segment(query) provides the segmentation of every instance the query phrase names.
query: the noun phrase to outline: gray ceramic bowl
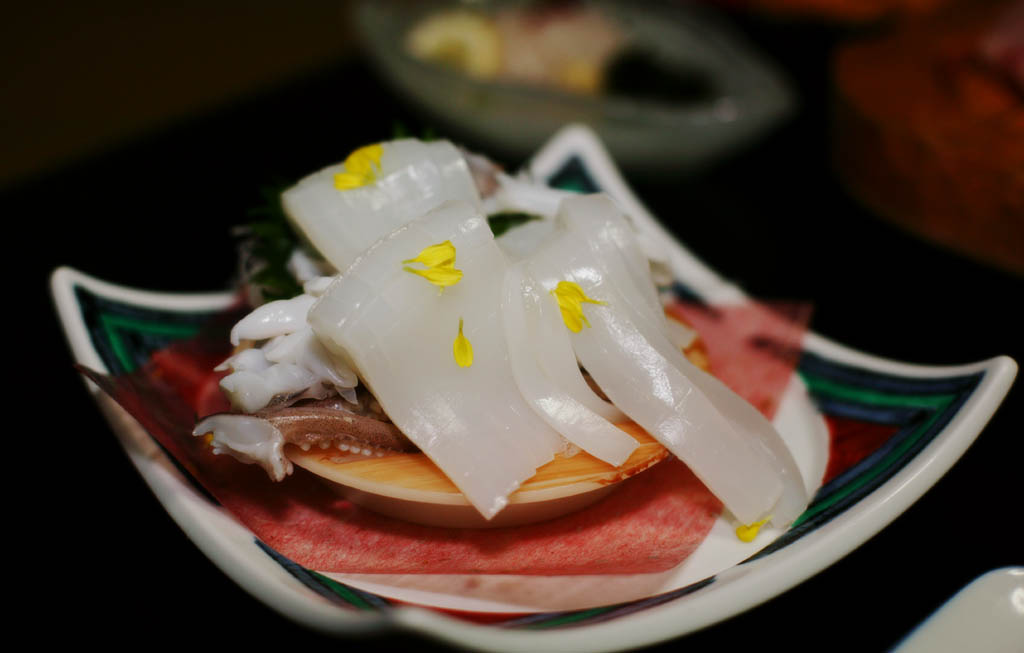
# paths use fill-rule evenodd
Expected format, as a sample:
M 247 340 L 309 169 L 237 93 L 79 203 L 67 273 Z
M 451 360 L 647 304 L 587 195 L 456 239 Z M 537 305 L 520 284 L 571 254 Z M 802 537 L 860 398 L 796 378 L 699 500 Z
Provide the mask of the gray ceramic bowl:
M 462 134 L 493 152 L 520 158 L 534 151 L 562 126 L 570 122 L 585 123 L 597 132 L 620 165 L 629 171 L 678 172 L 693 168 L 743 145 L 780 122 L 793 108 L 792 95 L 780 74 L 735 34 L 722 19 L 702 8 L 685 6 L 663 7 L 646 3 L 594 4 L 627 29 L 634 45 L 656 59 L 666 70 L 698 74 L 709 83 L 710 93 L 686 102 L 672 103 L 622 95 L 585 95 L 534 85 L 474 79 L 455 70 L 410 56 L 404 45 L 407 32 L 425 15 L 461 4 L 450 2 L 372 2 L 361 2 L 356 8 L 356 21 L 371 63 L 396 91 L 427 112 L 436 125 L 451 134 Z M 474 2 L 471 6 L 485 11 L 510 2 Z

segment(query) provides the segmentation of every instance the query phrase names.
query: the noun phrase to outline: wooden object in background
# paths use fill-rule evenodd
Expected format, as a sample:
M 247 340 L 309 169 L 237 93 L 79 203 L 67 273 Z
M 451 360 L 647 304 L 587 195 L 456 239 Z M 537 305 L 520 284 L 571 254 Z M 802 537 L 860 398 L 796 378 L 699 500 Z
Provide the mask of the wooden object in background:
M 835 162 L 839 175 L 853 195 L 879 215 L 923 237 L 980 260 L 1024 275 L 1024 97 L 1007 72 L 982 58 L 982 44 L 1010 8 L 1007 2 L 978 2 L 905 26 L 880 37 L 846 44 L 838 49 L 834 64 L 837 105 L 834 130 Z

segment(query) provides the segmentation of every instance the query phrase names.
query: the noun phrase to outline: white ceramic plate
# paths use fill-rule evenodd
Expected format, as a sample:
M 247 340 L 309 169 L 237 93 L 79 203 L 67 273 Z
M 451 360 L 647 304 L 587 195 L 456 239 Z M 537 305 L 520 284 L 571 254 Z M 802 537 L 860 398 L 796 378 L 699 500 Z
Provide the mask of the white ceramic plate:
M 952 597 L 894 648 L 892 653 L 957 653 L 969 650 L 973 653 L 1015 653 L 1024 648 L 1024 567 L 1008 567 L 990 571 L 975 579 Z
M 751 544 L 740 544 L 723 518 L 697 552 L 679 567 L 659 574 L 546 577 L 512 576 L 321 574 L 281 558 L 186 480 L 136 422 L 92 388 L 131 459 L 169 513 L 198 547 L 233 580 L 271 607 L 302 624 L 328 633 L 351 634 L 387 626 L 407 629 L 480 650 L 622 650 L 678 636 L 729 617 L 769 599 L 832 564 L 886 526 L 934 484 L 971 445 L 1010 387 L 1018 365 L 1006 356 L 963 366 L 925 367 L 890 361 L 853 351 L 811 333 L 806 335 L 798 369 L 777 414 L 776 424 L 794 451 L 809 489 L 818 490 L 808 511 L 785 534 L 768 528 Z M 229 304 L 230 294 L 180 295 L 146 292 L 108 284 L 63 267 L 52 275 L 52 292 L 76 361 L 98 371 L 117 372 L 144 360 L 150 351 L 193 332 L 205 317 Z M 603 190 L 614 196 L 645 233 L 666 244 L 677 291 L 713 304 L 743 301 L 744 293 L 712 272 L 669 235 L 633 196 L 595 135 L 585 127 L 573 126 L 561 130 L 528 164 L 529 173 L 552 184 L 584 191 Z M 891 435 L 858 462 L 820 487 L 829 449 L 826 421 L 836 418 L 885 426 Z

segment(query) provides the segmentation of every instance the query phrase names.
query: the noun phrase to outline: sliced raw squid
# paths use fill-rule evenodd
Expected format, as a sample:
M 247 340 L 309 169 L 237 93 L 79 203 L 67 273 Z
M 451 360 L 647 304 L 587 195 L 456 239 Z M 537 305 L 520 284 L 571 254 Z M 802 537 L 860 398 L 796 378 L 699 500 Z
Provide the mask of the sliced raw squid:
M 513 375 L 523 397 L 546 422 L 572 443 L 598 458 L 614 466 L 622 465 L 639 444 L 635 440 L 600 414 L 619 413 L 616 409 L 599 398 L 587 385 L 562 333 L 544 329 L 544 321 L 541 309 L 545 301 L 535 283 L 524 273 L 523 264 L 510 266 L 505 276 L 502 316 Z M 560 378 L 571 388 L 574 376 L 579 399 L 555 380 Z M 558 341 L 564 339 L 564 346 L 557 352 Z M 555 368 L 556 374 L 549 375 L 547 368 Z M 553 360 L 547 353 L 556 354 Z
M 263 419 L 246 415 L 218 414 L 203 419 L 194 427 L 193 435 L 198 436 L 213 434 L 210 443 L 214 454 L 227 454 L 243 463 L 261 465 L 273 480 L 280 481 L 293 472 L 292 463 L 284 455 L 283 451 L 285 440 L 280 431 L 269 422 Z
M 589 246 L 611 273 L 611 278 L 623 292 L 629 300 L 647 315 L 654 317 L 658 326 L 667 322 L 655 285 L 652 280 L 650 264 L 628 219 L 607 194 L 592 194 L 574 197 L 562 204 L 557 219 L 558 223 L 576 235 L 578 246 Z M 643 301 L 646 307 L 637 305 L 637 301 Z
M 286 264 L 286 269 L 298 283 L 304 284 L 321 276 L 332 272 L 330 264 L 322 260 L 316 258 L 308 252 L 306 248 L 300 246 L 295 248 L 292 252 Z
M 511 261 L 517 261 L 528 257 L 553 235 L 556 229 L 556 225 L 553 219 L 538 219 L 527 222 L 505 232 L 496 239 L 499 246 Z
M 259 341 L 291 333 L 305 327 L 307 314 L 316 299 L 312 296 L 303 294 L 287 300 L 277 300 L 261 305 L 239 321 L 231 330 L 230 339 L 231 344 L 236 346 L 243 340 Z
M 506 264 L 485 219 L 471 203 L 453 201 L 399 228 L 367 250 L 343 275 L 334 281 L 309 312 L 309 321 L 321 342 L 353 361 L 363 380 L 395 425 L 443 470 L 481 514 L 490 519 L 507 504 L 508 495 L 566 446 L 565 440 L 534 412 L 519 393 L 512 372 L 499 310 Z M 440 255 L 447 240 L 455 252 L 453 262 Z M 453 271 L 461 271 L 461 278 L 450 284 Z
M 752 523 L 769 516 L 777 526 L 787 526 L 806 506 L 807 498 L 799 472 L 783 441 L 767 419 L 721 383 L 690 363 L 666 335 L 664 314 L 643 289 L 642 269 L 628 231 L 621 230 L 620 215 L 613 203 L 596 195 L 565 200 L 558 218 L 562 230 L 525 262 L 526 270 L 548 294 L 561 280 L 578 284 L 585 296 L 604 303 L 584 305 L 588 325 L 569 335 L 576 356 L 613 403 L 681 459 L 742 523 Z
M 293 364 L 298 365 L 308 370 L 324 383 L 339 388 L 351 388 L 357 386 L 357 377 L 348 365 L 334 357 L 318 340 L 310 327 L 306 327 L 293 333 L 279 337 L 266 344 L 263 348 L 267 360 L 273 363 Z
M 598 396 L 584 378 L 575 355 L 571 348 L 571 343 L 558 307 L 551 302 L 549 295 L 541 294 L 532 305 L 537 312 L 534 317 L 539 336 L 534 345 L 541 365 L 546 374 L 562 389 L 594 412 L 610 422 L 619 423 L 628 419 L 624 413 L 612 404 Z M 531 276 L 531 286 L 536 293 L 543 293 L 542 289 Z
M 511 212 L 522 212 L 552 219 L 557 213 L 561 201 L 575 193 L 554 188 L 526 180 L 518 179 L 498 171 L 494 178 L 498 185 L 493 193 L 485 199 L 485 208 L 488 213 Z
M 496 190 L 483 200 L 487 214 L 503 212 L 526 213 L 539 218 L 504 233 L 497 239 L 500 246 L 513 260 L 518 260 L 532 253 L 544 242 L 554 229 L 554 220 L 560 209 L 563 200 L 572 197 L 578 198 L 579 194 L 542 185 L 525 178 L 513 178 L 501 172 L 494 175 Z M 663 268 L 668 264 L 668 255 L 664 243 L 648 232 L 635 230 L 628 216 L 620 211 L 615 230 L 625 229 L 628 236 L 630 254 L 639 270 L 645 277 L 649 276 L 651 264 Z M 601 195 L 607 201 L 613 201 L 609 195 Z M 621 236 L 616 236 L 624 245 Z
M 217 369 L 230 369 L 232 373 L 222 379 L 219 384 L 234 407 L 250 414 L 272 404 L 293 402 L 305 398 L 321 399 L 335 392 L 352 400 L 358 378 L 347 362 L 331 352 L 320 343 L 307 323 L 307 314 L 316 297 L 304 294 L 291 299 L 271 302 L 256 309 L 237 323 L 232 330 L 231 341 L 237 345 L 241 340 L 268 341 L 261 346 L 242 350 L 222 363 Z
M 220 386 L 234 408 L 247 413 L 255 412 L 277 401 L 294 401 L 300 398 L 324 398 L 332 392 L 310 370 L 295 364 L 272 364 L 267 362 L 260 369 L 236 369 L 220 381 Z M 260 350 L 250 350 L 261 354 Z
M 379 158 L 363 159 L 359 172 L 368 172 L 364 177 L 338 187 L 337 176 L 356 175 L 352 162 L 336 164 L 306 177 L 283 193 L 282 202 L 285 212 L 313 247 L 339 271 L 344 271 L 356 257 L 378 240 L 398 227 L 449 200 L 462 200 L 478 208 L 481 201 L 465 159 L 455 146 L 446 141 L 423 142 L 412 139 L 401 139 L 380 144 Z
M 333 280 L 333 276 L 318 276 L 303 282 L 303 289 L 305 294 L 315 297 L 320 297 Z

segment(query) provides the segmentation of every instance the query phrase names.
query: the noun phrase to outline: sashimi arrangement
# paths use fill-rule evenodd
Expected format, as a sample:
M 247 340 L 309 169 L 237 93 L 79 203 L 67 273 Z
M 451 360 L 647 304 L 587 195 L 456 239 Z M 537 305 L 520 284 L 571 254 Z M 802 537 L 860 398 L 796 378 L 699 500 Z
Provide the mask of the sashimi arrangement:
M 684 463 L 720 501 L 744 534 L 767 522 L 784 529 L 805 509 L 809 498 L 795 461 L 771 423 L 756 409 L 684 354 L 699 334 L 666 316 L 654 279 L 661 264 L 659 252 L 608 194 L 579 195 L 546 187 L 524 176 L 510 176 L 485 158 L 446 142 L 403 139 L 358 148 L 342 162 L 308 176 L 281 194 L 282 207 L 305 245 L 295 250 L 287 266 L 302 288 L 301 294 L 260 304 L 230 331 L 235 352 L 220 366 L 227 374 L 219 383 L 233 410 L 200 419 L 192 434 L 206 439 L 213 451 L 262 466 L 273 480 L 285 479 L 308 451 L 328 451 L 337 462 L 421 452 L 427 456 L 486 521 L 505 511 L 513 494 L 553 460 L 587 454 L 613 467 L 622 467 L 641 444 L 633 434 L 642 432 Z M 530 218 L 496 238 L 488 217 L 511 212 Z
M 1004 395 L 1016 366 L 1006 358 L 952 368 L 923 368 L 862 355 L 805 331 L 810 304 L 754 301 L 702 264 L 643 207 L 593 134 L 580 125 L 563 129 L 513 175 L 447 142 L 396 141 L 366 148 L 273 198 L 241 232 L 238 284 L 218 292 L 183 295 L 121 287 L 63 267 L 53 275 L 53 294 L 77 362 L 128 454 L 168 513 L 211 560 L 256 597 L 307 626 L 333 632 L 362 632 L 366 621 L 411 627 L 469 645 L 556 648 L 581 636 L 597 642 L 643 643 L 706 626 L 776 595 L 844 556 L 914 502 L 964 452 Z M 782 487 L 766 511 L 740 518 L 751 459 Z M 443 493 L 477 521 L 421 519 Z M 794 458 L 813 502 L 790 524 L 786 506 L 804 502 L 785 472 Z M 401 510 L 369 501 L 353 478 L 373 478 Z M 503 498 L 498 494 L 544 454 L 543 446 L 555 448 L 550 460 Z M 592 484 L 573 505 L 532 497 Z M 490 409 L 538 429 L 537 437 L 517 437 Z M 538 502 L 559 510 L 509 519 Z M 579 483 L 581 466 L 600 467 L 605 475 Z M 762 414 L 782 433 L 785 448 L 764 428 Z M 388 156 L 393 146 L 408 148 L 405 165 Z M 709 450 L 721 438 L 731 451 Z M 466 439 L 443 448 L 452 433 Z

